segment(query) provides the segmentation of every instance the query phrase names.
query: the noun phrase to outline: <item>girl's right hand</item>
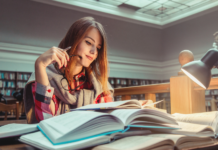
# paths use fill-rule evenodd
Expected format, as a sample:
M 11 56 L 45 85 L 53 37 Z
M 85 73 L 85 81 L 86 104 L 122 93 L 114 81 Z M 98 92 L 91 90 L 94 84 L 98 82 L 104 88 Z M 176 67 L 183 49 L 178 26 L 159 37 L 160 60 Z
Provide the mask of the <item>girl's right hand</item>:
M 69 55 L 65 52 L 71 48 L 72 47 L 65 48 L 67 49 L 62 49 L 57 47 L 53 47 L 51 48 L 47 51 L 39 56 L 37 60 L 36 61 L 35 65 L 40 67 L 42 66 L 46 68 L 49 65 L 53 63 L 57 62 L 57 63 L 59 67 L 59 69 L 63 67 L 64 65 L 66 68 L 67 64 L 67 61 L 69 61 Z

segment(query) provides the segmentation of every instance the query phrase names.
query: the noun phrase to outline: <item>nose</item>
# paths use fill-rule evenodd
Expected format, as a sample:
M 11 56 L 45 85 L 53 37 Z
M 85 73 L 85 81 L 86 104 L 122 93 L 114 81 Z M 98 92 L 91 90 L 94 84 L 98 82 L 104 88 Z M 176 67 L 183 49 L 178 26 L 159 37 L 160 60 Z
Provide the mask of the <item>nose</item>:
M 97 53 L 97 49 L 95 45 L 94 44 L 91 48 L 90 53 L 95 55 Z

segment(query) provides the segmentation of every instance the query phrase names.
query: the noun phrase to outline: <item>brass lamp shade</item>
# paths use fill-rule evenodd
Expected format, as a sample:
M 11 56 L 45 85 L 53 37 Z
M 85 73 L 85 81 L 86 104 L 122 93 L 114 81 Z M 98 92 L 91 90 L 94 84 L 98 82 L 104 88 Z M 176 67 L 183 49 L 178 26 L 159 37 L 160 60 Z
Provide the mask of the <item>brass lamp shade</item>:
M 182 66 L 181 70 L 189 77 L 195 82 L 202 87 L 206 89 L 208 88 L 210 83 L 211 77 L 211 69 L 212 69 L 214 64 L 217 62 L 218 58 L 218 50 L 214 49 L 210 49 L 201 59 L 202 60 L 193 61 L 186 64 Z

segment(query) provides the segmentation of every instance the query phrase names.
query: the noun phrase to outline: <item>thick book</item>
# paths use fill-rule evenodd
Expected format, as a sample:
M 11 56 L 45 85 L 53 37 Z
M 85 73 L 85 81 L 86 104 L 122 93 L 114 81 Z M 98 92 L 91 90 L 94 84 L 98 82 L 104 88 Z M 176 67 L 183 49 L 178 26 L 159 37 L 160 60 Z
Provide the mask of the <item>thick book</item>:
M 218 111 L 213 111 L 211 112 L 194 113 L 192 114 L 181 114 L 177 113 L 173 114 L 174 118 L 178 121 L 184 123 L 197 124 L 206 126 L 210 127 L 213 131 L 213 134 L 216 138 L 218 135 Z
M 212 127 L 211 126 L 198 124 L 183 122 L 178 122 L 178 123 L 180 127 L 181 128 L 176 130 L 162 129 L 152 129 L 150 130 L 154 133 L 163 133 L 174 134 L 178 134 L 190 136 L 195 136 L 199 137 L 200 136 L 215 137 L 215 133 Z
M 151 100 L 145 100 L 143 105 L 137 100 L 133 100 L 135 99 L 131 100 L 119 101 L 106 103 L 92 104 L 84 106 L 74 109 L 70 110 L 72 111 L 79 110 L 93 110 L 110 109 L 140 109 L 154 107 L 154 105 L 163 101 L 163 100 L 153 103 L 153 101 Z
M 156 128 L 173 129 L 177 129 L 179 128 L 178 124 L 174 118 L 169 114 L 161 112 L 156 110 L 150 109 L 118 109 L 113 111 L 109 114 L 105 113 L 90 111 L 75 111 L 64 114 L 41 121 L 38 125 L 38 127 L 43 134 L 47 137 L 52 144 L 56 145 L 69 143 L 87 139 L 99 136 L 111 134 L 118 132 L 123 132 L 127 131 L 130 127 L 139 128 Z
M 21 136 L 19 139 L 19 141 L 30 145 L 40 149 L 47 150 L 54 150 L 73 149 L 78 149 L 87 148 L 95 146 L 102 144 L 109 143 L 117 139 L 119 139 L 125 137 L 137 135 L 146 135 L 152 133 L 148 130 L 133 130 L 123 133 L 116 133 L 109 135 L 98 136 L 80 141 L 74 142 L 58 145 L 53 145 L 40 131 L 38 132 L 32 133 L 25 135 Z
M 176 113 L 172 115 L 178 123 L 181 128 L 177 130 L 159 129 L 154 129 L 156 130 L 151 129 L 153 132 L 158 133 L 162 133 L 179 134 L 193 136 L 208 136 L 217 138 L 218 134 L 218 112 L 216 111 L 212 111 L 214 112 L 207 112 L 188 114 L 182 114 Z
M 208 137 L 194 137 L 182 135 L 162 134 L 149 134 L 151 135 L 141 136 L 134 136 L 123 138 L 108 144 L 105 144 L 94 147 L 92 150 L 119 150 L 123 149 L 128 150 L 138 149 L 149 150 L 153 149 L 158 150 L 174 150 L 174 147 L 179 150 L 182 149 L 188 149 L 201 147 L 210 146 L 214 144 L 214 142 L 212 138 Z
M 8 124 L 0 127 L 0 138 L 4 138 L 9 137 L 17 136 L 25 134 L 32 132 L 38 131 L 39 129 L 37 128 L 37 124 L 21 124 L 11 123 L 13 124 Z

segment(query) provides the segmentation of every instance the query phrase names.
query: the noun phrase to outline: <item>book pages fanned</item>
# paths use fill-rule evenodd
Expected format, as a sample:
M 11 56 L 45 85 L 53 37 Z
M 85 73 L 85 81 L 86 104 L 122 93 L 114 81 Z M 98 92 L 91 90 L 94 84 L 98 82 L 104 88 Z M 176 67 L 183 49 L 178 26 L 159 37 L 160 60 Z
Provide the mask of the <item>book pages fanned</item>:
M 191 123 L 199 124 L 204 125 L 211 126 L 213 128 L 215 136 L 216 135 L 218 134 L 218 111 L 213 111 L 211 112 L 196 113 L 192 114 L 181 114 L 177 113 L 173 114 L 173 115 L 177 121 Z
M 119 101 L 106 103 L 92 104 L 80 107 L 75 109 L 71 109 L 71 111 L 82 110 L 94 110 L 111 109 L 138 109 L 149 108 L 153 108 L 155 109 L 154 105 L 159 103 L 163 101 L 164 100 L 161 100 L 157 102 L 153 103 L 153 101 L 151 100 L 139 100 L 141 101 L 133 99 L 131 100 Z
M 170 114 L 164 113 L 153 109 L 149 109 L 115 109 L 110 113 L 106 113 L 91 111 L 74 111 L 41 121 L 38 126 L 40 130 L 54 145 L 66 143 L 73 142 L 90 138 L 98 136 L 106 135 L 118 132 L 126 132 L 130 127 L 139 128 L 159 128 L 170 129 L 174 130 L 179 128 L 178 124 L 174 118 Z
M 153 149 L 166 150 L 173 150 L 174 148 L 174 142 L 170 139 L 161 138 L 157 137 L 143 136 L 133 136 L 129 137 L 123 138 L 108 144 L 104 144 L 99 146 L 94 147 L 92 150 L 128 150 L 135 150 L 139 149 L 148 150 Z
M 182 135 L 162 134 L 148 134 L 150 135 L 142 136 L 134 136 L 123 138 L 108 144 L 105 144 L 94 147 L 92 150 L 107 150 L 105 149 L 112 150 L 119 150 L 123 149 L 128 150 L 139 149 L 148 150 L 152 149 L 159 150 L 166 150 L 170 149 L 173 150 L 175 146 L 177 150 L 178 149 L 182 149 L 193 148 L 208 145 L 212 145 L 214 142 L 212 138 L 208 137 L 194 137 Z
M 109 143 L 110 141 L 110 140 L 109 136 L 101 136 L 88 139 L 76 142 L 74 142 L 58 145 L 54 145 L 39 131 L 37 132 L 21 136 L 19 140 L 20 141 L 27 144 L 31 145 L 40 149 L 47 150 L 61 150 L 76 149 L 80 149 L 94 146 L 102 144 Z

